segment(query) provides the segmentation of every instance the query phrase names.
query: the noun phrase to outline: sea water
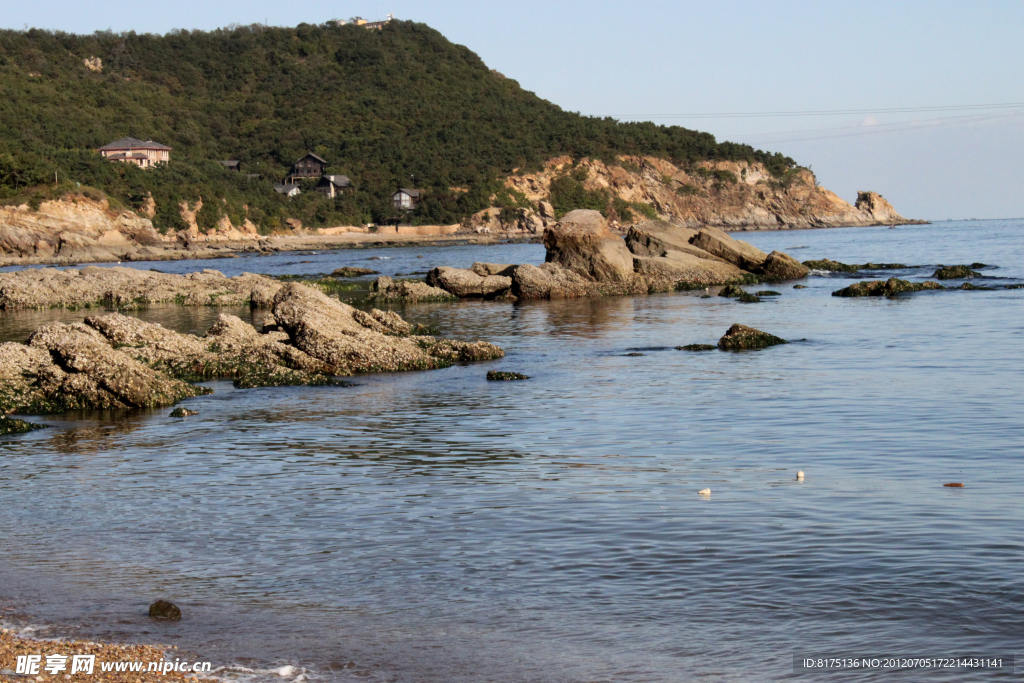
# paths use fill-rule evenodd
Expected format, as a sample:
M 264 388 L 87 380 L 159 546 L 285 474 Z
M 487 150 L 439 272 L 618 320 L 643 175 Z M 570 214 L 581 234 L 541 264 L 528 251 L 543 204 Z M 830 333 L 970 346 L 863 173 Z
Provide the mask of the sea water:
M 512 304 L 474 301 L 397 306 L 398 313 L 456 339 L 485 339 L 507 350 L 503 360 L 435 371 L 359 376 L 347 387 L 234 390 L 229 382 L 210 382 L 215 394 L 186 401 L 200 415 L 176 421 L 165 410 L 46 417 L 51 429 L 0 439 L 0 602 L 22 612 L 21 623 L 52 624 L 61 635 L 171 644 L 206 660 L 264 670 L 290 664 L 323 681 L 527 681 L 1012 680 L 1011 671 L 794 672 L 794 657 L 1000 656 L 1024 651 L 1024 290 L 926 292 L 893 298 L 836 298 L 830 293 L 855 281 L 849 274 L 815 274 L 794 290 L 791 283 L 751 287 L 782 292 L 755 305 L 692 293 Z M 989 263 L 977 285 L 1024 281 L 1024 220 L 943 223 L 921 226 L 737 234 L 764 250 L 781 249 L 798 258 L 907 263 L 899 277 L 925 280 L 939 264 Z M 315 273 L 362 265 L 393 274 L 485 261 L 541 263 L 539 244 L 351 250 L 150 265 L 172 273 L 215 267 L 223 272 Z M 737 321 L 794 342 L 755 352 L 683 352 L 673 347 L 715 341 Z M 220 311 L 155 305 L 135 315 L 200 334 Z M 40 322 L 83 318 L 86 312 L 44 311 L 0 315 L 0 337 L 21 341 Z M 145 609 L 159 597 L 182 607 L 182 622 L 153 622 Z M 487 370 L 525 372 L 527 382 L 487 382 Z

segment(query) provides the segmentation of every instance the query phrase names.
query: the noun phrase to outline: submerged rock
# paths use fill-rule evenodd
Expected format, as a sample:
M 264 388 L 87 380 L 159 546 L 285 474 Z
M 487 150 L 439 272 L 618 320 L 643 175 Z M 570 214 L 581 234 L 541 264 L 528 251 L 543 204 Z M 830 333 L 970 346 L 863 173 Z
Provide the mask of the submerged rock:
M 932 276 L 940 280 L 955 279 L 967 279 L 979 277 L 983 274 L 972 269 L 972 266 L 964 265 L 957 265 L 953 266 L 940 266 Z
M 181 609 L 169 601 L 159 600 L 150 605 L 148 615 L 152 618 L 168 620 L 180 620 L 182 616 Z
M 513 381 L 530 379 L 527 375 L 515 372 L 493 371 L 489 371 L 486 376 L 486 379 L 490 381 Z
M 719 291 L 718 296 L 728 298 L 736 298 L 748 293 L 743 289 L 736 285 L 727 285 Z
M 678 350 L 681 350 L 694 352 L 698 352 L 715 350 L 719 347 L 715 345 L 705 344 L 691 344 L 687 345 L 674 347 Z
M 891 278 L 885 282 L 880 280 L 859 282 L 842 289 L 833 292 L 831 296 L 848 297 L 877 296 L 894 296 L 902 293 L 946 289 L 934 281 L 928 281 L 921 283 L 912 283 L 908 281 L 895 278 Z
M 362 276 L 379 274 L 379 271 L 366 268 L 352 267 L 343 267 L 333 271 L 331 274 L 332 277 L 341 278 L 353 278 Z
M 173 418 L 183 418 L 198 415 L 198 411 L 191 410 L 183 407 L 178 407 L 171 412 L 169 416 Z
M 719 342 L 717 347 L 724 350 L 744 350 L 759 349 L 781 344 L 787 344 L 786 340 L 762 331 L 739 324 L 733 324 Z
M 744 303 L 758 303 L 762 300 L 757 296 L 745 291 L 738 297 L 738 301 Z
M 781 296 L 781 293 L 776 291 L 770 290 L 762 290 L 755 293 L 758 296 Z
M 24 420 L 5 417 L 0 417 L 0 436 L 26 433 L 47 427 L 46 426 L 29 422 Z
M 805 261 L 802 263 L 810 269 L 831 272 L 856 272 L 862 270 L 876 270 L 905 269 L 911 267 L 907 265 L 898 263 L 879 263 L 847 264 L 827 259 L 820 260 L 811 260 Z

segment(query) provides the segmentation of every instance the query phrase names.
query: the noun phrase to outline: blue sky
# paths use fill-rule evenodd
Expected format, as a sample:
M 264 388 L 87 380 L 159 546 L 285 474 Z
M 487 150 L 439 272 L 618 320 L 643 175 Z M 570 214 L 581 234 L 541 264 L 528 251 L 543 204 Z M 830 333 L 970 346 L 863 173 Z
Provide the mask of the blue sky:
M 934 219 L 1024 217 L 1024 3 L 1007 1 L 775 1 L 720 0 L 699 2 L 544 2 L 524 0 L 514 3 L 425 2 L 414 0 L 366 0 L 329 3 L 285 3 L 256 0 L 149 2 L 51 0 L 47 3 L 6 3 L 0 22 L 6 28 L 40 27 L 82 33 L 100 30 L 151 32 L 266 22 L 281 26 L 355 16 L 378 20 L 391 11 L 399 18 L 424 22 L 481 55 L 489 65 L 541 96 L 575 112 L 679 124 L 786 154 L 813 168 L 822 184 L 851 202 L 859 189 L 881 191 L 905 216 Z M 707 114 L 830 111 L 859 112 L 809 116 L 681 117 Z M 1020 108 L 886 112 L 875 110 L 1019 103 Z

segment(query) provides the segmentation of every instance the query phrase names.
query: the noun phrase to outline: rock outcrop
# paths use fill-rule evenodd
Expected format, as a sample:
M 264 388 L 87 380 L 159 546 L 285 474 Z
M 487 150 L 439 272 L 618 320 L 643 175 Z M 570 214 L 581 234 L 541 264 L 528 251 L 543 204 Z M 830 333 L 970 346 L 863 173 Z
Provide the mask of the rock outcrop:
M 59 200 L 42 202 L 36 210 L 27 205 L 0 207 L 0 255 L 44 262 L 54 260 L 72 262 L 87 259 L 103 261 L 129 260 L 133 258 L 146 258 L 152 247 L 163 243 L 163 238 L 153 227 L 152 222 L 129 211 L 111 209 L 107 201 L 78 195 Z
M 544 231 L 543 242 L 547 251 L 545 261 L 556 264 L 599 282 L 610 283 L 629 283 L 634 279 L 633 256 L 621 238 L 609 229 L 607 221 L 598 210 L 573 210 L 565 215 L 556 227 Z
M 716 285 L 803 278 L 810 272 L 808 268 L 786 254 L 776 251 L 768 254 L 719 230 L 711 228 L 696 230 L 662 221 L 652 221 L 631 227 L 624 241 L 610 230 L 608 221 L 597 211 L 578 210 L 568 213 L 563 220 L 545 230 L 546 261 L 542 266 L 475 263 L 470 269 L 435 268 L 428 278 L 428 283 L 459 297 L 546 299 L 631 294 L 701 288 Z
M 482 341 L 472 343 L 412 335 L 413 327 L 392 312 L 358 310 L 301 284 L 292 283 L 279 288 L 273 300 L 273 324 L 262 334 L 236 317 L 222 314 L 203 338 L 183 334 L 118 313 L 90 317 L 77 324 L 51 323 L 36 330 L 25 344 L 11 342 L 0 344 L 0 416 L 16 413 L 52 413 L 88 409 L 156 408 L 211 392 L 193 382 L 230 377 L 238 387 L 333 384 L 335 377 L 358 373 L 434 369 L 456 362 L 501 358 L 502 349 Z
M 229 279 L 215 269 L 184 275 L 175 275 L 122 267 L 89 266 L 84 268 L 60 270 L 51 268 L 30 269 L 0 274 L 0 309 L 7 310 L 30 308 L 71 308 L 105 305 L 122 309 L 128 309 L 151 303 L 176 302 L 184 305 L 233 306 L 251 304 L 255 307 L 267 306 L 282 283 L 267 277 L 247 273 Z
M 615 164 L 587 158 L 574 160 L 566 156 L 549 160 L 543 170 L 535 173 L 511 175 L 505 184 L 531 201 L 542 216 L 552 201 L 552 181 L 565 175 L 583 176 L 583 189 L 593 192 L 606 192 L 609 198 L 649 207 L 663 220 L 697 230 L 708 226 L 728 230 L 768 230 L 915 223 L 900 216 L 884 198 L 873 192 L 859 192 L 855 206 L 818 185 L 812 172 L 806 169 L 793 170 L 781 177 L 773 177 L 761 163 L 733 162 L 703 162 L 684 167 L 654 157 L 622 156 Z M 613 215 L 612 219 L 624 224 L 632 223 L 623 216 Z

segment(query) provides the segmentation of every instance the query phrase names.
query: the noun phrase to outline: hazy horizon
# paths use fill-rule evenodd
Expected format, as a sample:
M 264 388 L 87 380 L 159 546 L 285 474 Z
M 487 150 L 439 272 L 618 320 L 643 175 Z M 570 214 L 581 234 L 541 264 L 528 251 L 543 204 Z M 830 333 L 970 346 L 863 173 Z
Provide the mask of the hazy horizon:
M 843 2 L 824 5 L 807 2 L 635 3 L 627 16 L 610 3 L 563 2 L 551 5 L 529 0 L 516 5 L 479 8 L 462 1 L 436 6 L 420 0 L 345 2 L 328 7 L 291 7 L 263 1 L 208 4 L 187 0 L 171 6 L 143 2 L 130 6 L 103 0 L 87 6 L 60 0 L 44 6 L 13 6 L 0 21 L 2 27 L 21 30 L 30 27 L 86 34 L 101 30 L 165 33 L 177 28 L 210 30 L 236 24 L 267 23 L 284 27 L 361 16 L 374 21 L 393 11 L 397 18 L 423 22 L 480 55 L 489 66 L 564 109 L 588 115 L 680 125 L 790 156 L 816 173 L 820 184 L 852 203 L 860 189 L 881 192 L 903 216 L 931 220 L 1024 217 L 1024 161 L 1018 151 L 1024 146 L 1024 50 L 1015 28 L 1024 24 L 1024 5 L 1007 2 L 910 2 L 894 6 L 881 2 Z

